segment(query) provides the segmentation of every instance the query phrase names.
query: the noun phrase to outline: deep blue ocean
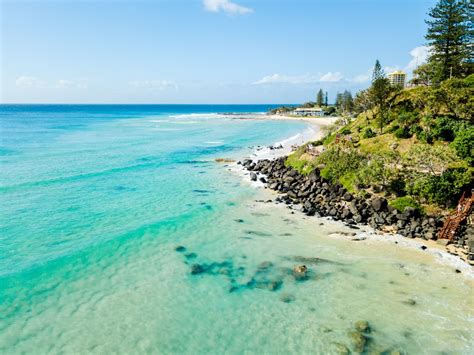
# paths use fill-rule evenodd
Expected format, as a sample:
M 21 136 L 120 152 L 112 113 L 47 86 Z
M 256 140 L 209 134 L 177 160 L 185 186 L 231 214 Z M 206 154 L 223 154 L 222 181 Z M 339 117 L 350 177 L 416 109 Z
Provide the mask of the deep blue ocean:
M 267 120 L 258 115 L 275 106 L 267 105 L 0 105 L 0 354 L 92 353 L 235 354 L 340 353 L 352 348 L 351 330 L 357 320 L 368 320 L 373 328 L 368 350 L 408 353 L 466 353 L 473 349 L 472 280 L 465 280 L 427 253 L 380 242 L 369 245 L 331 236 L 347 229 L 336 223 L 289 213 L 286 208 L 257 201 L 275 198 L 270 191 L 252 186 L 245 177 L 231 169 L 231 163 L 216 163 L 215 158 L 238 159 L 252 155 L 256 145 L 270 145 L 308 129 L 307 122 Z M 295 282 L 287 272 L 303 259 L 316 276 L 306 283 Z M 196 276 L 191 274 L 193 264 L 206 265 L 206 271 Z

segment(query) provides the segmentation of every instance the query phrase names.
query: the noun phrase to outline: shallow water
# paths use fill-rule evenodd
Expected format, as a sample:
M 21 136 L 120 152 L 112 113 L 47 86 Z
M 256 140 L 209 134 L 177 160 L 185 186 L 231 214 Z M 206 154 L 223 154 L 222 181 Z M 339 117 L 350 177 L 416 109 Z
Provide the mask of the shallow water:
M 275 197 L 268 191 L 254 188 L 225 165 L 212 162 L 215 157 L 239 157 L 250 154 L 249 146 L 272 143 L 306 129 L 304 123 L 239 120 L 205 113 L 261 111 L 262 107 L 142 107 L 138 106 L 1 107 L 2 139 L 0 273 L 0 353 L 147 353 L 338 353 L 352 346 L 350 335 L 356 321 L 367 320 L 372 328 L 365 351 L 399 350 L 409 354 L 466 353 L 474 351 L 472 282 L 449 266 L 438 263 L 426 252 L 402 248 L 392 243 L 355 242 L 331 236 L 335 232 L 353 232 L 339 224 L 291 213 L 284 207 L 254 201 Z M 290 269 L 304 263 L 310 271 L 308 280 L 296 281 Z

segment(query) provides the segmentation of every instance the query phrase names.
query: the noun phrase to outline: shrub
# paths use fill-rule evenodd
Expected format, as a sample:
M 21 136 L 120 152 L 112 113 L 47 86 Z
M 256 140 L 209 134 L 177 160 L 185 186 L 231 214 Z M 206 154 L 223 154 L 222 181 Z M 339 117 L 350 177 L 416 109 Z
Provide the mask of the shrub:
M 469 128 L 469 129 L 459 132 L 454 140 L 451 144 L 451 146 L 456 152 L 459 157 L 465 160 L 472 166 L 474 163 L 474 127 Z
M 402 177 L 398 176 L 392 179 L 387 187 L 388 191 L 392 193 L 397 196 L 404 196 L 406 193 L 406 183 L 405 181 Z
M 376 133 L 372 131 L 373 130 L 369 127 L 367 127 L 367 129 L 366 127 L 362 133 L 362 137 L 366 139 L 369 138 L 371 138 L 376 136 Z
M 402 111 L 398 117 L 398 121 L 404 126 L 408 126 L 418 121 L 418 117 L 416 113 L 412 111 Z
M 305 153 L 306 145 L 303 145 L 294 152 L 288 156 L 285 162 L 285 165 L 293 168 L 299 172 L 303 174 L 307 174 L 312 170 L 314 169 L 314 165 L 313 162 L 302 158 L 302 155 Z
M 467 128 L 466 123 L 446 116 L 438 117 L 434 122 L 434 124 L 431 129 L 434 138 L 441 140 L 448 141 L 450 142 L 454 140 L 459 131 L 460 133 Z
M 351 134 L 351 130 L 348 128 L 344 128 L 341 132 L 342 135 L 347 135 Z
M 387 132 L 389 133 L 393 133 L 399 129 L 400 127 L 399 125 L 395 124 L 396 125 L 392 125 Z
M 404 156 L 404 163 L 408 169 L 409 172 L 413 172 L 415 175 L 419 175 L 419 172 L 427 172 L 432 175 L 439 175 L 446 171 L 450 164 L 455 163 L 459 163 L 459 159 L 451 148 L 442 144 L 435 145 L 415 144 L 410 149 Z
M 409 131 L 408 127 L 400 127 L 394 132 L 394 136 L 397 138 L 410 138 L 411 136 L 411 135 Z
M 465 168 L 455 168 L 446 170 L 442 175 L 426 175 L 416 179 L 414 183 L 410 188 L 410 193 L 421 197 L 432 203 L 449 206 L 456 203 L 464 187 L 468 186 L 472 180 L 472 170 Z
M 403 196 L 405 197 L 400 197 L 395 199 L 391 201 L 389 201 L 389 205 L 391 206 L 400 212 L 404 211 L 406 207 L 411 207 L 418 211 L 418 212 L 423 213 L 423 209 L 421 205 L 413 198 L 409 196 Z
M 433 137 L 430 132 L 424 131 L 426 130 L 420 130 L 416 135 L 417 139 L 424 143 L 431 144 L 433 143 Z
M 356 149 L 348 147 L 342 147 L 339 145 L 335 145 L 327 148 L 317 159 L 317 164 L 324 164 L 324 167 L 321 172 L 324 177 L 332 181 L 338 181 L 343 176 L 347 174 L 358 170 L 364 160 L 364 156 L 359 153 Z
M 410 131 L 411 135 L 417 135 L 422 131 L 423 131 L 422 127 L 421 127 L 418 125 L 412 125 L 410 128 L 409 133 Z
M 363 186 L 378 185 L 385 187 L 389 186 L 393 178 L 397 177 L 396 170 L 396 163 L 399 158 L 399 153 L 395 151 L 393 152 L 375 153 L 370 155 L 365 163 L 361 166 L 356 175 L 356 180 L 358 184 Z

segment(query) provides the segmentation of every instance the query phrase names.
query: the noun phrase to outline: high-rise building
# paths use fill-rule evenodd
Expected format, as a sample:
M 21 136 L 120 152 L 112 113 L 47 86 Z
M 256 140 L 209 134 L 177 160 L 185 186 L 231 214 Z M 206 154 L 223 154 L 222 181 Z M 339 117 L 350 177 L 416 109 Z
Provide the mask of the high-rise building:
M 388 78 L 391 84 L 391 85 L 396 86 L 404 87 L 405 85 L 406 75 L 403 71 L 399 70 L 388 74 Z

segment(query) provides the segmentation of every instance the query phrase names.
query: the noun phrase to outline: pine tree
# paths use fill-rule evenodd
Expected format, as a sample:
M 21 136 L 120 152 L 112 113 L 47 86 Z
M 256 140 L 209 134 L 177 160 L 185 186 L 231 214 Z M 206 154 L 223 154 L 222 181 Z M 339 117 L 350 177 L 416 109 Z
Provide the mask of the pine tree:
M 323 103 L 323 98 L 324 100 L 323 93 L 322 89 L 320 89 L 317 94 L 316 102 L 317 106 L 322 107 Z
M 369 90 L 369 94 L 374 106 L 377 110 L 377 116 L 379 124 L 380 132 L 383 133 L 383 128 L 387 122 L 388 117 L 388 98 L 392 93 L 394 89 L 391 85 L 388 79 L 386 78 L 380 62 L 377 59 L 376 61 L 373 72 L 372 84 Z
M 325 105 L 327 108 L 328 104 L 328 93 L 326 90 L 325 95 Z
M 342 108 L 343 98 L 343 94 L 341 93 L 337 93 L 336 98 L 335 105 L 338 110 L 341 110 Z
M 342 110 L 345 112 L 352 112 L 353 108 L 353 98 L 351 92 L 346 90 L 343 94 L 342 97 Z
M 380 63 L 378 59 L 377 59 L 374 66 L 372 78 L 372 82 L 373 84 L 376 80 L 381 78 L 385 78 L 385 74 Z
M 435 7 L 430 10 L 429 15 L 431 19 L 427 20 L 428 30 L 425 37 L 431 49 L 431 54 L 428 62 L 433 65 L 435 69 L 435 76 L 433 81 L 437 83 L 452 77 L 461 77 L 468 73 L 472 69 L 473 55 L 473 47 L 472 43 L 473 33 L 472 22 L 473 14 L 472 7 L 467 0 L 439 0 Z

